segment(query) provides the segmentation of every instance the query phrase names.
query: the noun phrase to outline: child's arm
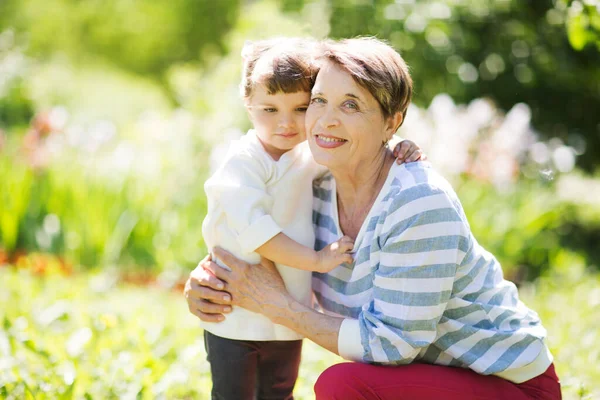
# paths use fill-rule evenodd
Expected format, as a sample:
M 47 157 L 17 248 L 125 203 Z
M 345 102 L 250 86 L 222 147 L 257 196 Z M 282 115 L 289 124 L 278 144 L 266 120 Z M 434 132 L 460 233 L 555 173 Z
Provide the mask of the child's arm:
M 390 145 L 393 146 L 393 154 L 396 158 L 396 161 L 398 164 L 414 162 L 419 160 L 424 161 L 428 158 L 423 152 L 420 147 L 413 142 L 409 140 L 403 140 L 398 142 L 399 139 L 393 139 L 397 137 L 394 136 L 390 142 Z
M 210 248 L 217 246 L 231 249 L 237 247 L 244 253 L 251 253 L 282 230 L 271 216 L 274 198 L 268 193 L 266 183 L 272 174 L 271 166 L 266 158 L 262 159 L 260 154 L 255 154 L 238 145 L 240 149 L 233 146 L 226 159 L 213 175 L 208 179 L 204 186 L 208 201 L 208 212 L 203 225 L 203 234 L 210 236 L 204 239 Z M 239 257 L 244 257 L 240 254 L 235 255 Z
M 262 256 L 275 262 L 299 269 L 304 270 L 325 273 L 330 271 L 342 263 L 352 263 L 352 256 L 348 253 L 353 247 L 353 242 L 349 237 L 345 236 L 318 252 L 312 249 L 298 243 L 282 233 L 279 233 L 261 246 L 256 249 L 256 252 Z
M 261 162 L 260 157 L 241 151 L 231 154 L 210 179 L 206 182 L 205 187 L 209 205 L 208 223 L 203 224 L 203 233 L 206 224 L 206 232 L 215 231 L 207 227 L 216 222 L 210 218 L 211 205 L 219 204 L 224 213 L 228 227 L 235 233 L 237 242 L 243 252 L 256 252 L 262 256 L 276 262 L 296 268 L 310 271 L 327 272 L 345 262 L 352 262 L 352 256 L 346 252 L 352 249 L 353 243 L 349 238 L 345 237 L 317 252 L 296 242 L 282 233 L 281 229 L 270 215 L 273 201 L 267 190 L 265 183 L 270 175 L 268 162 Z M 223 247 L 225 243 L 211 241 L 210 245 Z

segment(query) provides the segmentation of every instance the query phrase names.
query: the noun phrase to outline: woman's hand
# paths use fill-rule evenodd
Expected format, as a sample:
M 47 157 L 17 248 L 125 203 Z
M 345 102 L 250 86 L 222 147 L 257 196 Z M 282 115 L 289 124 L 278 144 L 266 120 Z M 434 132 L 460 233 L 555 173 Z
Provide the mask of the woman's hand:
M 206 256 L 191 273 L 185 285 L 184 291 L 184 295 L 187 301 L 190 312 L 205 322 L 219 322 L 225 319 L 224 313 L 231 312 L 231 295 L 224 290 L 225 284 L 210 271 L 223 268 L 212 262 L 210 256 Z
M 393 150 L 393 154 L 398 164 L 414 162 L 419 160 L 424 161 L 428 158 L 427 157 L 420 148 L 413 142 L 409 140 L 403 140 L 403 141 L 395 145 Z
M 276 317 L 287 309 L 290 299 L 284 283 L 274 264 L 269 260 L 262 258 L 261 264 L 253 265 L 238 259 L 227 251 L 217 247 L 213 251 L 214 256 L 230 267 L 231 271 L 226 270 L 213 263 L 209 263 L 204 265 L 213 276 L 226 283 L 224 289 L 231 294 L 233 304 L 264 315 L 272 319 Z
M 231 272 L 213 263 L 201 263 L 212 275 L 225 283 L 224 289 L 231 293 L 232 304 L 264 315 L 273 322 L 287 327 L 310 339 L 333 353 L 338 354 L 338 337 L 343 318 L 324 315 L 293 299 L 288 293 L 282 278 L 272 262 L 263 258 L 260 264 L 253 265 L 238 259 L 223 249 L 213 248 L 213 256 L 231 268 Z

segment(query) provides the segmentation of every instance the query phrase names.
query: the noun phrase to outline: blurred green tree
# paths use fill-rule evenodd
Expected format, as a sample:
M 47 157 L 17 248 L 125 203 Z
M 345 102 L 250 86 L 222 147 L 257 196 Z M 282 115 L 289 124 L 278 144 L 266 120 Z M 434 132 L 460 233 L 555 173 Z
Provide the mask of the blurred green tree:
M 600 1 L 596 0 L 591 1 L 567 0 L 561 0 L 566 5 L 568 5 L 567 14 L 567 27 L 569 40 L 574 49 L 581 50 L 588 45 L 595 45 L 600 51 Z
M 11 28 L 28 39 L 28 52 L 37 56 L 52 56 L 58 52 L 66 54 L 75 60 L 92 56 L 101 58 L 129 71 L 160 77 L 173 63 L 202 61 L 210 53 L 222 54 L 227 51 L 224 38 L 237 19 L 241 0 L 207 1 L 203 0 L 1 0 L 0 5 L 0 31 Z
M 532 110 L 534 127 L 546 137 L 556 137 L 583 153 L 578 161 L 581 167 L 592 171 L 600 162 L 600 152 L 593 150 L 600 148 L 600 121 L 597 115 L 600 105 L 600 21 L 598 1 L 548 0 L 524 1 L 514 0 L 373 0 L 329 0 L 331 10 L 330 23 L 331 27 L 330 36 L 340 38 L 361 35 L 373 35 L 389 41 L 404 57 L 411 67 L 416 89 L 414 102 L 425 107 L 437 93 L 446 92 L 458 103 L 464 103 L 476 98 L 489 97 L 505 110 L 520 102 L 528 103 Z M 303 0 L 285 0 L 281 9 L 292 10 L 300 8 Z
M 534 126 L 546 137 L 557 137 L 580 152 L 579 165 L 592 171 L 600 160 L 600 153 L 591 150 L 600 147 L 600 124 L 596 115 L 600 105 L 600 6 L 598 0 L 547 0 L 531 1 L 503 0 L 325 0 L 330 9 L 330 35 L 337 38 L 371 34 L 389 40 L 404 56 L 411 66 L 416 85 L 415 103 L 426 106 L 437 93 L 446 92 L 460 104 L 481 97 L 493 98 L 502 109 L 509 109 L 516 103 L 525 102 L 532 108 Z M 41 57 L 64 53 L 75 59 L 103 59 L 129 71 L 155 77 L 164 83 L 165 71 L 175 64 L 206 61 L 211 55 L 227 53 L 226 36 L 240 16 L 242 0 L 104 0 L 1 0 L 0 5 L 0 31 L 10 28 L 26 37 L 28 52 Z M 303 0 L 280 0 L 281 11 L 296 13 L 311 2 Z
M 24 83 L 27 72 L 27 61 L 17 43 L 15 43 L 15 34 L 11 31 L 0 31 L 0 149 L 2 146 L 2 138 L 3 134 L 1 129 L 13 126 L 22 126 L 29 123 L 34 113 L 34 106 L 32 102 L 27 88 Z M 0 13 L 2 10 L 2 5 L 0 2 Z
M 9 126 L 22 126 L 28 123 L 34 115 L 34 107 L 31 100 L 22 83 L 22 82 L 15 79 L 8 83 L 9 88 L 1 88 L 4 90 L 0 90 L 0 128 L 5 128 Z

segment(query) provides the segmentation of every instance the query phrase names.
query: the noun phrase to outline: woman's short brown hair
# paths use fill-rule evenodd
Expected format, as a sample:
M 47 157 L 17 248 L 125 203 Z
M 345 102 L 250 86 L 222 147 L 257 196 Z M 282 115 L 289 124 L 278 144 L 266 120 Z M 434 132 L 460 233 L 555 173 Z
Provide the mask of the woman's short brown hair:
M 335 41 L 327 40 L 322 42 L 316 57 L 317 61 L 324 60 L 333 62 L 349 73 L 358 84 L 365 88 L 373 95 L 380 105 L 383 114 L 385 118 L 389 117 L 400 111 L 404 118 L 412 97 L 413 85 L 408 66 L 398 52 L 382 41 L 372 37 L 362 37 Z
M 315 72 L 313 65 L 313 56 L 314 42 L 307 39 L 293 38 L 278 38 L 251 42 L 246 42 L 242 50 L 243 66 L 242 81 L 240 86 L 242 96 L 246 98 L 251 97 L 254 87 L 259 83 L 265 86 L 269 94 L 274 94 L 279 92 L 292 93 L 303 91 L 309 92 L 314 84 Z

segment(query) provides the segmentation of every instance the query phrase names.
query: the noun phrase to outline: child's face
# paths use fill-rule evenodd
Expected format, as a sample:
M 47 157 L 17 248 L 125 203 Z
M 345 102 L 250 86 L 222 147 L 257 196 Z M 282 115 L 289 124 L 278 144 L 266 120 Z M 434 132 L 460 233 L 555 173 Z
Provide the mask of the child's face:
M 269 94 L 263 85 L 257 85 L 254 89 L 251 97 L 245 101 L 247 109 L 257 135 L 268 153 L 277 161 L 283 154 L 302 142 L 306 139 L 305 128 L 305 116 L 311 93 L 303 91 L 292 93 L 283 93 Z

